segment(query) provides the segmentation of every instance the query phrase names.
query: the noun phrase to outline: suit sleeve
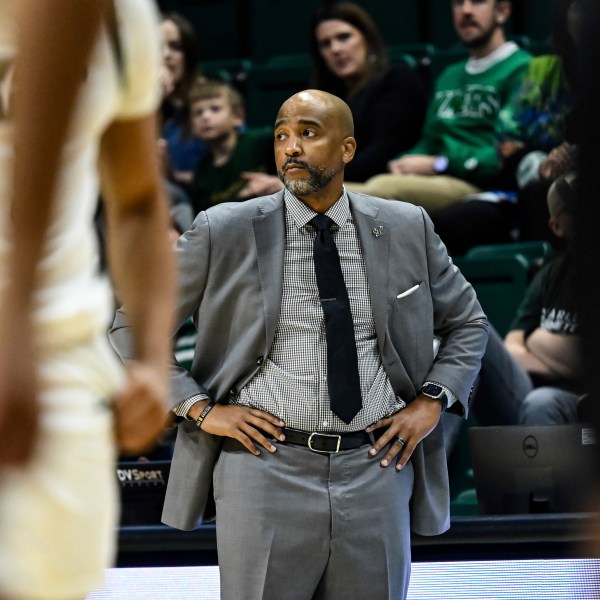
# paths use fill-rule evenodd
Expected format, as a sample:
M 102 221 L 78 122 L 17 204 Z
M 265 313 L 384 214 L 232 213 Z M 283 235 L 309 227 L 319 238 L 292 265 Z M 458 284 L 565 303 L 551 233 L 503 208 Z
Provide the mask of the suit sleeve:
M 432 222 L 422 208 L 425 234 L 429 285 L 433 305 L 434 333 L 440 342 L 436 357 L 426 380 L 434 381 L 447 386 L 459 400 L 449 411 L 467 415 L 472 386 L 479 371 L 489 332 L 489 323 L 477 299 L 474 289 L 452 262 L 440 238 L 434 231 Z

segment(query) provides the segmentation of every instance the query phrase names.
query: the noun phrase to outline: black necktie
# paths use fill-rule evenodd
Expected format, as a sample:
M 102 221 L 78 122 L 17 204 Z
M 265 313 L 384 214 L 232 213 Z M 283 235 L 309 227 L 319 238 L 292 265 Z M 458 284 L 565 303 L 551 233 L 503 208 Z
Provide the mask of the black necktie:
M 325 319 L 327 350 L 328 386 L 331 410 L 346 423 L 350 423 L 362 406 L 357 354 L 352 315 L 337 248 L 330 230 L 333 221 L 327 215 L 318 215 L 311 220 L 311 224 L 318 230 L 314 243 L 313 250 L 315 270 L 321 303 Z

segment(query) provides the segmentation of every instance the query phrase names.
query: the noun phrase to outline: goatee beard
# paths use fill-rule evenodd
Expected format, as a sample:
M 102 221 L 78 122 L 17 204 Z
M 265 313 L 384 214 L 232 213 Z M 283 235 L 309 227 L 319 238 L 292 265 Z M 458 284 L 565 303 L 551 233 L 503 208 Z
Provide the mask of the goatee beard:
M 321 167 L 317 167 L 306 162 L 296 159 L 288 159 L 278 172 L 278 176 L 285 186 L 294 196 L 299 197 L 307 196 L 320 190 L 327 186 L 332 179 L 334 178 L 338 171 Z M 308 172 L 309 176 L 304 179 L 290 179 L 286 177 L 285 169 L 289 164 L 293 164 L 303 167 Z

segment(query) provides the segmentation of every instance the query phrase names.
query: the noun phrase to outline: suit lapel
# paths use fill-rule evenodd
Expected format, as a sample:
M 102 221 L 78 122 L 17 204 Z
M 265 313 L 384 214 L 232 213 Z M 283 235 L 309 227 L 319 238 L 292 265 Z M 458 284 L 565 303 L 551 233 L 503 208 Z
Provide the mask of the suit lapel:
M 390 230 L 387 222 L 377 218 L 379 210 L 362 197 L 358 198 L 349 193 L 350 206 L 362 249 L 365 262 L 368 280 L 370 297 L 377 335 L 380 342 L 385 339 L 388 305 Z
M 258 266 L 263 297 L 265 320 L 265 331 L 267 347 L 270 348 L 273 340 L 280 313 L 283 283 L 283 274 L 285 239 L 285 225 L 283 193 L 268 197 L 260 207 L 262 214 L 252 218 L 257 254 Z
M 388 374 L 396 390 L 412 388 L 412 382 L 401 360 L 397 361 L 395 357 L 389 354 L 387 330 L 388 326 L 388 312 L 390 308 L 389 276 L 391 267 L 390 256 L 392 229 L 388 221 L 378 218 L 378 208 L 369 201 L 367 197 L 362 196 L 358 197 L 348 193 L 350 205 L 363 252 L 366 267 L 370 297 L 380 352 L 387 369 L 393 365 L 394 378 L 388 369 Z

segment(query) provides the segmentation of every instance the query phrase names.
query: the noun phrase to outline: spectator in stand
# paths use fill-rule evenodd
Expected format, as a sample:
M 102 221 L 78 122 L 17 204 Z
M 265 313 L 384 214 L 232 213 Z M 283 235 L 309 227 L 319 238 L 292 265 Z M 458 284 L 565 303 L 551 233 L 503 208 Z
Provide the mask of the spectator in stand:
M 243 100 L 239 92 L 228 83 L 220 81 L 199 82 L 191 90 L 189 100 L 193 133 L 207 144 L 208 152 L 195 168 L 192 186 L 192 200 L 196 214 L 212 206 L 223 202 L 240 201 L 281 190 L 283 185 L 277 176 L 273 153 L 273 134 L 272 127 L 240 131 L 244 118 Z
M 583 392 L 583 371 L 581 349 L 581 327 L 579 317 L 574 265 L 578 255 L 573 247 L 576 239 L 576 219 L 581 208 L 576 173 L 569 172 L 553 182 L 548 193 L 549 227 L 555 236 L 566 238 L 567 248 L 542 269 L 532 282 L 517 314 L 513 328 L 506 336 L 505 343 L 509 352 L 528 373 L 535 387 L 525 398 L 519 410 L 519 423 L 544 425 L 574 422 L 578 420 L 578 404 Z
M 321 8 L 313 15 L 311 33 L 310 46 L 313 69 L 312 86 L 338 96 L 346 101 L 353 112 L 357 150 L 354 161 L 346 168 L 346 180 L 361 182 L 385 170 L 388 161 L 400 153 L 412 147 L 418 140 L 421 133 L 426 107 L 426 93 L 423 83 L 417 74 L 405 65 L 390 65 L 383 39 L 376 25 L 364 9 L 350 2 L 339 2 Z
M 573 90 L 577 88 L 578 74 L 574 29 L 576 14 L 576 0 L 561 0 L 556 8 L 553 38 L 556 52 L 550 55 L 539 56 L 532 59 L 529 68 L 511 102 L 501 111 L 498 143 L 503 162 L 506 189 L 516 193 L 505 194 L 501 193 L 490 196 L 494 201 L 475 199 L 434 212 L 432 216 L 436 229 L 452 255 L 461 255 L 474 246 L 482 244 L 506 243 L 517 240 L 545 240 L 556 246 L 561 242 L 547 226 L 549 216 L 546 200 L 548 190 L 553 180 L 573 164 L 576 148 L 574 143 L 575 129 L 573 122 Z
M 161 109 L 162 129 L 167 177 L 187 190 L 191 184 L 194 168 L 206 152 L 206 146 L 204 142 L 193 135 L 190 127 L 188 97 L 192 85 L 199 76 L 198 65 L 198 40 L 194 29 L 190 22 L 178 13 L 168 13 L 162 16 L 161 29 L 163 41 L 163 67 L 161 79 L 163 94 Z
M 581 208 L 576 175 L 570 171 L 553 182 L 548 194 L 549 227 L 553 234 L 567 240 L 566 249 L 558 254 L 537 273 L 529 287 L 512 325 L 503 342 L 497 334 L 492 333 L 483 359 L 479 385 L 473 399 L 473 413 L 482 425 L 524 424 L 543 425 L 577 422 L 579 400 L 584 392 L 582 379 L 583 373 L 581 350 L 581 326 L 578 314 L 578 300 L 575 282 L 575 262 L 576 218 Z
M 349 190 L 391 199 L 404 200 L 421 206 L 431 212 L 459 201 L 467 195 L 498 186 L 501 162 L 496 145 L 496 127 L 499 113 L 512 96 L 524 73 L 531 57 L 514 43 L 506 41 L 504 26 L 511 14 L 511 2 L 507 0 L 452 0 L 453 22 L 459 38 L 469 50 L 469 58 L 447 68 L 437 80 L 420 141 L 409 152 L 388 163 L 389 173 L 378 175 L 361 184 L 346 184 Z

